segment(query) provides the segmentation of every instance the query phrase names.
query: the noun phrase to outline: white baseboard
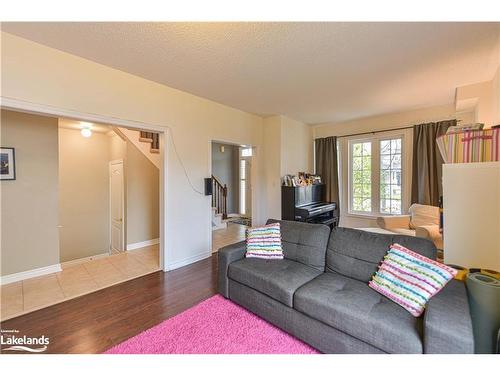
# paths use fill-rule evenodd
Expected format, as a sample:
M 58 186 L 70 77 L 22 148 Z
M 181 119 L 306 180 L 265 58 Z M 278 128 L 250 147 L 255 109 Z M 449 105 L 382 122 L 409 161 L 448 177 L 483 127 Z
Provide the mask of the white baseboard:
M 31 270 L 21 272 L 3 276 L 1 278 L 0 285 L 4 285 L 28 279 L 45 275 L 62 271 L 60 263 L 56 264 Z
M 155 238 L 151 240 L 142 241 L 142 242 L 131 243 L 127 245 L 127 251 L 140 249 L 140 248 L 148 246 L 158 245 L 160 243 L 160 239 L 159 238 Z
M 167 271 L 170 271 L 190 264 L 207 258 L 211 256 L 212 254 L 210 250 L 207 254 L 207 252 L 200 253 L 184 259 L 170 263 L 167 262 Z
M 66 267 L 78 264 L 87 262 L 93 260 L 105 257 L 107 257 L 110 255 L 109 252 L 104 252 L 106 253 L 103 253 L 87 257 L 77 259 L 69 261 L 63 262 L 61 263 L 61 267 L 64 269 Z
M 160 243 L 160 239 L 158 238 L 154 239 L 153 239 L 135 243 L 129 244 L 125 247 L 127 251 L 134 250 L 145 247 L 155 245 Z

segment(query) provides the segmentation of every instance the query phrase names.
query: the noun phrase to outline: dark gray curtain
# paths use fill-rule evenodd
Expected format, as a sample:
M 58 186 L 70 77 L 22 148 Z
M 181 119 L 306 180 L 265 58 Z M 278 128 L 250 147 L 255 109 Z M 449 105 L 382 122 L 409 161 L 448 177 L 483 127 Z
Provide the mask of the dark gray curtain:
M 448 127 L 456 125 L 456 120 L 443 121 L 421 124 L 413 126 L 413 152 L 412 175 L 412 203 L 418 203 L 427 205 L 438 206 L 439 202 L 439 198 L 442 194 L 442 168 L 443 160 L 436 143 L 436 138 L 446 133 Z
M 326 185 L 326 196 L 325 198 L 327 202 L 336 202 L 339 206 L 339 181 L 338 174 L 337 151 L 337 137 L 334 136 L 315 140 L 315 164 L 316 174 L 320 175 L 324 184 Z

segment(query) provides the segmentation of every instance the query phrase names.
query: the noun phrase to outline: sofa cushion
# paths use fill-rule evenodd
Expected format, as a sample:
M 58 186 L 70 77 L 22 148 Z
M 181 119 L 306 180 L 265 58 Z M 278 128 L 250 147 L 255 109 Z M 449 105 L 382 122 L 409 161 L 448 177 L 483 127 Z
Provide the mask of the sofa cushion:
M 371 289 L 365 283 L 333 273 L 325 273 L 296 290 L 294 298 L 294 308 L 299 311 L 330 326 L 389 353 L 423 353 L 423 345 L 421 337 L 422 327 L 422 320 L 411 315 L 403 308 Z
M 392 244 L 384 260 L 368 285 L 372 288 L 403 307 L 416 317 L 420 316 L 423 312 L 428 300 L 437 293 L 452 279 L 456 276 L 457 270 L 423 256 L 397 244 Z
M 291 260 L 310 266 L 324 272 L 325 266 L 325 259 L 326 249 L 331 230 L 328 226 L 301 222 L 289 221 L 281 221 L 270 219 L 267 224 L 278 222 L 281 224 L 281 231 L 282 245 L 285 258 Z
M 247 258 L 230 264 L 228 273 L 228 277 L 233 280 L 252 288 L 290 307 L 293 307 L 293 295 L 298 288 L 322 273 L 322 272 L 310 267 L 297 262 L 285 259 L 281 260 L 268 260 L 252 258 Z
M 395 235 L 375 233 L 348 228 L 337 227 L 333 229 L 328 245 L 326 259 L 326 272 L 335 272 L 367 283 L 377 270 L 379 264 L 393 243 L 398 243 L 419 253 L 431 259 L 436 259 L 436 249 L 433 243 L 426 239 L 402 235 Z
M 282 259 L 284 258 L 281 241 L 280 223 L 273 223 L 271 224 L 259 227 L 255 227 L 247 229 L 246 237 L 247 245 L 246 257 L 249 258 L 272 259 Z

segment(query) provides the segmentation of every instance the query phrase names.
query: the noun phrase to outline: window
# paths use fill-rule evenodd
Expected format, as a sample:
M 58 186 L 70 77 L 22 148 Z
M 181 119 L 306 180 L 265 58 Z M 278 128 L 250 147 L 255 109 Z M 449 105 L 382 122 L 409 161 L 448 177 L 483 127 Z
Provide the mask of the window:
M 386 214 L 401 214 L 402 200 L 402 163 L 401 142 L 401 138 L 396 139 L 382 140 L 380 142 L 380 212 Z
M 372 195 L 371 192 L 372 188 L 371 177 L 371 167 L 372 163 L 371 156 L 371 142 L 357 142 L 352 144 L 352 208 L 354 211 L 367 212 L 372 212 L 371 199 Z
M 349 141 L 349 212 L 364 214 L 383 214 L 390 215 L 402 213 L 403 203 L 403 135 L 386 138 L 374 137 L 367 139 L 353 140 Z
M 246 179 L 246 160 L 244 159 L 240 159 L 240 210 L 240 214 L 245 215 L 246 213 L 246 184 L 247 186 Z
M 241 156 L 244 157 L 251 157 L 252 155 L 252 148 L 242 148 L 241 151 Z

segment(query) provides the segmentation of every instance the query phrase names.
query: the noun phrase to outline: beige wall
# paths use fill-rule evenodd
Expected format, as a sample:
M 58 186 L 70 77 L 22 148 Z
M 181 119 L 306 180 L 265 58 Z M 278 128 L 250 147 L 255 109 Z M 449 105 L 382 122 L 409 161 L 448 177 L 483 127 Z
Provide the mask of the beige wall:
M 126 191 L 126 243 L 130 244 L 159 238 L 159 170 L 130 142 L 126 142 L 126 148 L 125 169 Z
M 352 134 L 393 129 L 410 126 L 415 124 L 454 118 L 458 118 L 466 120 L 471 117 L 470 113 L 457 114 L 455 111 L 455 104 L 437 106 L 399 113 L 389 114 L 359 119 L 341 123 L 319 124 L 313 126 L 313 138 L 320 138 L 330 136 L 344 136 Z M 376 217 L 354 215 L 347 213 L 347 183 L 348 179 L 347 166 L 347 151 L 348 145 L 347 138 L 339 139 L 340 162 L 341 168 L 340 172 L 342 182 L 340 204 L 341 208 L 340 225 L 347 227 L 376 227 Z M 412 130 L 404 130 L 405 144 L 406 148 L 410 150 L 406 155 L 407 171 L 411 166 L 411 160 Z M 404 180 L 406 185 L 405 199 L 404 205 L 408 207 L 411 182 L 411 175 L 407 173 Z
M 88 138 L 83 137 L 79 130 L 59 128 L 59 203 L 60 223 L 62 227 L 60 231 L 60 258 L 62 262 L 83 258 L 108 252 L 109 248 L 109 141 L 110 137 L 103 133 L 93 132 L 92 136 Z
M 58 126 L 57 119 L 1 110 L 1 146 L 15 147 L 16 169 L 16 181 L 1 181 L 1 272 L 2 276 L 52 265 L 59 263 L 58 215 Z
M 266 213 L 266 217 L 270 218 L 281 219 L 281 120 L 280 116 L 273 116 L 264 119 L 264 158 L 265 162 L 264 167 L 264 174 L 266 198 L 265 201 Z
M 312 128 L 311 126 L 284 116 L 281 116 L 282 121 L 281 154 L 282 155 L 281 176 L 288 174 L 297 175 L 298 172 L 313 172 L 313 149 Z
M 123 161 L 126 157 L 126 152 L 127 142 L 123 140 L 122 139 L 122 138 L 115 133 L 109 137 L 109 144 L 110 150 L 109 148 L 110 156 L 109 154 L 110 161 L 122 159 Z
M 493 101 L 493 125 L 499 125 L 500 123 L 500 64 L 498 68 L 492 82 L 493 89 L 493 93 L 492 97 Z
M 100 115 L 170 127 L 171 131 L 167 135 L 167 161 L 166 198 L 167 210 L 165 219 L 166 227 L 166 268 L 170 269 L 210 255 L 211 221 L 210 198 L 192 190 L 184 174 L 183 169 L 173 149 L 171 137 L 173 133 L 178 152 L 196 189 L 203 192 L 203 178 L 208 177 L 210 163 L 209 142 L 214 138 L 237 144 L 256 146 L 256 156 L 253 160 L 252 174 L 257 178 L 262 175 L 262 143 L 263 130 L 261 117 L 238 110 L 120 71 L 2 32 L 2 96 L 46 106 Z M 265 219 L 263 189 L 253 187 L 252 212 L 255 224 L 261 224 Z
M 447 119 L 455 118 L 456 114 L 454 103 L 448 105 L 436 106 L 404 112 L 381 115 L 358 119 L 340 123 L 330 123 L 313 125 L 313 139 L 331 136 L 339 136 L 351 134 L 382 130 L 389 130 L 401 127 L 411 126 L 416 124 Z
M 278 115 L 265 118 L 264 123 L 265 175 L 266 187 L 266 197 L 267 217 L 281 219 L 281 178 L 286 174 L 296 175 L 301 171 L 309 172 L 313 172 L 313 150 L 312 127 L 310 126 L 285 116 Z
M 61 231 L 60 244 L 61 262 L 87 257 L 108 252 L 110 243 L 109 230 L 109 161 L 121 159 L 124 161 L 125 222 L 126 220 L 125 236 L 127 245 L 159 238 L 159 170 L 130 142 L 123 141 L 119 136 L 94 132 L 90 138 L 83 138 L 78 130 L 59 128 L 60 156 L 59 160 L 60 168 L 59 176 L 60 182 L 60 213 Z
M 486 129 L 493 125 L 495 116 L 493 86 L 493 81 L 486 81 L 456 88 L 456 105 L 457 107 L 464 103 L 470 103 L 475 113 L 475 122 L 484 123 Z

